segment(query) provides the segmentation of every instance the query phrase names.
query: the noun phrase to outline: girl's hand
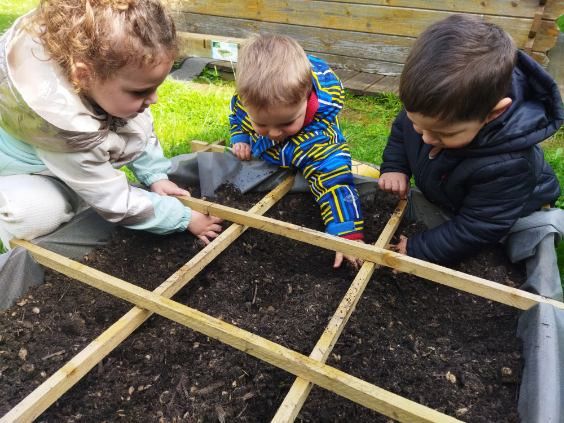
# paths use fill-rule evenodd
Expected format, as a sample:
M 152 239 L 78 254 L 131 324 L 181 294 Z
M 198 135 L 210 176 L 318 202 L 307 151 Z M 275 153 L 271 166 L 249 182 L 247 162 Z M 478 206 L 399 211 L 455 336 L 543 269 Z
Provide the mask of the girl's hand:
M 181 188 L 173 182 L 167 179 L 163 179 L 156 182 L 152 184 L 150 188 L 152 192 L 154 192 L 160 195 L 166 196 L 170 195 L 179 196 L 190 196 L 189 191 Z
M 222 219 L 213 216 L 205 215 L 192 209 L 192 217 L 187 229 L 195 236 L 206 244 L 206 245 L 210 243 L 210 238 L 213 239 L 217 237 L 222 230 L 221 223 Z

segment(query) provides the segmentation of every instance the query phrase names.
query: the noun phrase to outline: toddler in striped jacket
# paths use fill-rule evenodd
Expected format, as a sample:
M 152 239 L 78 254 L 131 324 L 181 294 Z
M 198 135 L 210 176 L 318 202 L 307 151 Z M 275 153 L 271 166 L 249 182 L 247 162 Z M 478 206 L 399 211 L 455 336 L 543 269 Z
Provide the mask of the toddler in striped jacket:
M 230 134 L 234 154 L 241 160 L 250 160 L 253 156 L 282 167 L 299 170 L 304 176 L 316 201 L 319 205 L 327 233 L 345 238 L 363 242 L 363 221 L 359 197 L 353 181 L 351 158 L 348 145 L 340 129 L 337 117 L 343 106 L 344 91 L 340 80 L 323 60 L 307 55 L 299 44 L 291 38 L 283 35 L 260 35 L 249 38 L 243 45 L 239 57 L 236 78 L 236 93 L 231 101 Z M 337 252 L 333 267 L 340 267 L 344 258 L 356 268 L 362 261 Z

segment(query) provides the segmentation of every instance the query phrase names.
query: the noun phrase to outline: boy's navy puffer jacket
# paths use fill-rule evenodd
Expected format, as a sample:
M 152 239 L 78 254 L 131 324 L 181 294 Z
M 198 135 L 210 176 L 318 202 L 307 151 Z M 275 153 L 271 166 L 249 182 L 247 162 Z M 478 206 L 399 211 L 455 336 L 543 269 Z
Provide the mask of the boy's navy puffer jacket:
M 428 157 L 431 146 L 424 144 L 403 110 L 397 117 L 383 155 L 382 172 L 401 172 L 414 177 L 415 183 L 427 199 L 453 214 L 453 218 L 443 224 L 409 238 L 407 249 L 408 255 L 437 263 L 451 263 L 478 252 L 483 246 L 501 241 L 518 218 L 529 215 L 546 204 L 554 203 L 560 193 L 559 183 L 551 167 L 545 162 L 543 153 L 538 144 L 556 132 L 564 120 L 564 111 L 561 97 L 555 82 L 535 61 L 519 51 L 510 96 L 514 100 L 509 109 L 498 118 L 484 126 L 471 143 L 462 149 L 446 149 L 432 160 Z

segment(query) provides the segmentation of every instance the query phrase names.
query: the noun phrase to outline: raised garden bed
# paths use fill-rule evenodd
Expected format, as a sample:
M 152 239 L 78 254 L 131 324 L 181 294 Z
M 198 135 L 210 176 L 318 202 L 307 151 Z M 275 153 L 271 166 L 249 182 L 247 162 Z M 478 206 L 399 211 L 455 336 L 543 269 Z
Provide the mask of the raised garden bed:
M 518 310 L 388 269 L 377 269 L 330 358 L 328 364 L 417 402 L 466 421 L 517 421 L 517 394 L 519 385 L 520 347 L 515 335 Z M 184 419 L 191 421 L 265 421 L 272 418 L 296 377 L 286 372 L 161 317 L 154 316 L 41 416 L 40 421 L 116 420 L 145 421 Z M 333 252 L 259 231 L 250 229 L 173 299 L 306 355 L 310 353 L 356 274 L 351 268 L 332 270 Z M 4 414 L 132 307 L 128 303 L 47 270 L 46 283 L 30 291 L 18 304 L 0 315 L 0 415 Z M 86 256 L 84 264 L 152 290 L 201 249 L 187 233 L 163 237 L 119 229 L 110 244 Z M 325 390 L 314 388 L 297 421 L 355 420 L 388 422 L 387 418 Z M 513 286 L 520 285 L 524 276 L 522 270 L 508 265 L 501 251 L 492 249 L 462 264 L 459 270 Z M 322 231 L 318 208 L 308 194 L 289 194 L 267 215 Z M 373 243 L 394 209 L 395 199 L 379 193 L 365 208 L 368 242 Z M 225 189 L 217 201 L 246 210 L 263 195 L 241 195 Z M 419 229 L 406 226 L 403 233 Z

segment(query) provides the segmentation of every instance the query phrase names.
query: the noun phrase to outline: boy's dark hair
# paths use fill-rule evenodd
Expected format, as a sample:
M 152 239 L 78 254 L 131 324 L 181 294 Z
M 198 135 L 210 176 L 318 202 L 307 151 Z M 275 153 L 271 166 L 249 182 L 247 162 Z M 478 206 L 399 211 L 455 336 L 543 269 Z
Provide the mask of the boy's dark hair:
M 497 103 L 508 94 L 517 51 L 511 37 L 501 28 L 476 17 L 461 15 L 453 15 L 430 26 L 419 36 L 409 54 L 400 78 L 399 95 L 407 111 L 450 122 L 476 120 L 484 120 Z

